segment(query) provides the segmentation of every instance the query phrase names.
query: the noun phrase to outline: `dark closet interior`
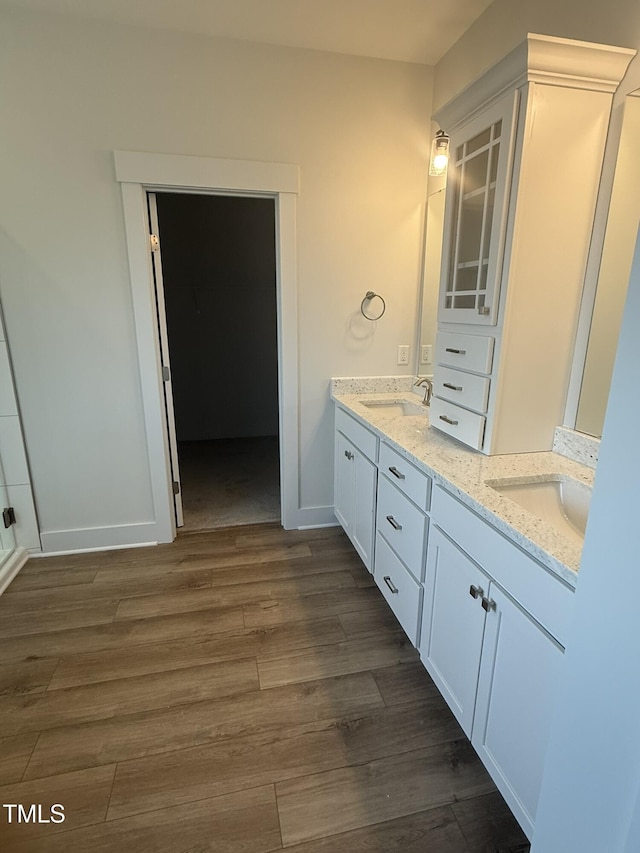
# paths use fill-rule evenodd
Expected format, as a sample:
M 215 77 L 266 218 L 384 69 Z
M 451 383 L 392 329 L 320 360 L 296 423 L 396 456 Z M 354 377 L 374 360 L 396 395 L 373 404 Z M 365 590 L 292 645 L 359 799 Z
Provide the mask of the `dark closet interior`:
M 275 205 L 274 199 L 190 194 L 158 193 L 156 198 L 159 223 L 164 290 L 185 530 L 280 519 L 278 425 Z

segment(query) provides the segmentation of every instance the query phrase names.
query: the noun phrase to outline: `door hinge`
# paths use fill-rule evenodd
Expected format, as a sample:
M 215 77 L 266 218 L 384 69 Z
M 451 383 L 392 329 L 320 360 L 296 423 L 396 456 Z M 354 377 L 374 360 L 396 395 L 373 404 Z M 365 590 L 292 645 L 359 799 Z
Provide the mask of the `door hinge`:
M 12 525 L 16 523 L 16 516 L 15 511 L 13 507 L 8 507 L 4 509 L 2 514 L 5 528 L 8 528 Z
M 159 239 L 156 234 L 150 234 L 150 246 L 152 252 L 158 252 L 160 248 Z
M 162 367 L 162 375 L 163 381 L 168 382 L 170 379 L 170 370 L 168 366 L 164 365 Z
M 180 494 L 180 485 L 178 481 L 173 481 L 173 494 L 176 495 Z

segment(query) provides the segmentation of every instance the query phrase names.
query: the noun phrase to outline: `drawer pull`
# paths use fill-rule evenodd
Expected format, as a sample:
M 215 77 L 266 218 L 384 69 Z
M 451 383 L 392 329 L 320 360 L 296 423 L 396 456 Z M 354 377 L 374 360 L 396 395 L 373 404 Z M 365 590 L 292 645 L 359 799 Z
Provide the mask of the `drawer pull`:
M 482 600 L 482 606 L 485 611 L 488 612 L 496 609 L 496 604 L 494 600 L 483 597 Z
M 454 420 L 445 415 L 441 415 L 440 414 L 439 419 L 451 425 L 458 425 L 459 421 L 458 420 Z
M 445 347 L 445 352 L 461 355 L 466 355 L 466 350 L 447 347 L 446 349 Z
M 353 459 L 354 454 L 351 452 L 347 450 L 345 450 L 344 453 L 345 457 L 349 460 Z
M 393 583 L 390 576 L 384 576 L 383 579 L 386 584 L 392 593 L 392 594 L 396 594 L 400 591 L 398 589 Z
M 483 596 L 483 590 L 479 586 L 471 585 L 469 589 L 469 594 L 475 599 Z
M 395 477 L 401 480 L 405 480 L 405 475 L 400 472 L 395 466 L 390 466 L 388 469 Z
M 463 387 L 461 386 L 456 386 L 450 383 L 445 382 L 444 384 L 443 382 L 443 387 L 456 391 L 463 391 Z
M 394 529 L 398 531 L 402 530 L 402 525 L 397 522 L 392 515 L 385 516 L 387 520 Z

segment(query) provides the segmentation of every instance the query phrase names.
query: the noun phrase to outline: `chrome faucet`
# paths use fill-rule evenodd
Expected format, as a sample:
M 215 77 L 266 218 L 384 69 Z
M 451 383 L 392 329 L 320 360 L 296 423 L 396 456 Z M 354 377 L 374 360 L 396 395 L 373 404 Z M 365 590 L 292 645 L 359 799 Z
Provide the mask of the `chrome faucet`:
M 433 383 L 428 377 L 424 377 L 419 379 L 414 383 L 414 387 L 425 386 L 425 393 L 423 402 L 424 404 L 429 406 L 433 391 Z

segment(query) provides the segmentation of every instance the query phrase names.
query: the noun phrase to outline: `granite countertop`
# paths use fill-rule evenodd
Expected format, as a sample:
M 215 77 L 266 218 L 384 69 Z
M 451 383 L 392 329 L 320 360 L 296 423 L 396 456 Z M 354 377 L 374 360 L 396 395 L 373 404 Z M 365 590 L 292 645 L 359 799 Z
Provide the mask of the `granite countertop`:
M 591 486 L 594 478 L 593 469 L 552 451 L 494 456 L 486 456 L 470 449 L 429 426 L 428 406 L 414 415 L 394 415 L 383 409 L 363 406 L 363 401 L 393 402 L 398 401 L 420 402 L 421 398 L 411 391 L 400 391 L 348 393 L 332 388 L 331 397 L 336 403 L 383 439 L 402 455 L 432 477 L 435 484 L 441 485 L 570 586 L 575 588 L 581 553 L 581 545 L 558 532 L 550 525 L 490 487 L 485 482 L 511 478 L 543 479 L 550 475 L 565 475 Z

